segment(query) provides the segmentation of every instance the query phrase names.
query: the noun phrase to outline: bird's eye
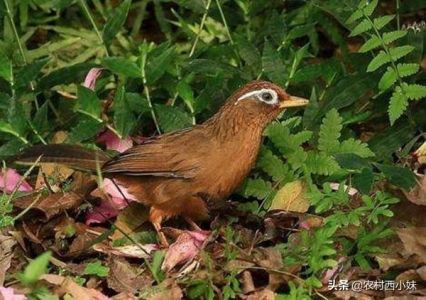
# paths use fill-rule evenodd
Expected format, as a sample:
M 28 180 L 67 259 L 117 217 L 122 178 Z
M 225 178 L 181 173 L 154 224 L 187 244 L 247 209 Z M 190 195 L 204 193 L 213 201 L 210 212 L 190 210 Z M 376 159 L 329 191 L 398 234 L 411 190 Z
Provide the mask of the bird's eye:
M 261 95 L 261 99 L 266 102 L 268 102 L 272 100 L 273 99 L 273 95 L 269 92 L 263 92 Z

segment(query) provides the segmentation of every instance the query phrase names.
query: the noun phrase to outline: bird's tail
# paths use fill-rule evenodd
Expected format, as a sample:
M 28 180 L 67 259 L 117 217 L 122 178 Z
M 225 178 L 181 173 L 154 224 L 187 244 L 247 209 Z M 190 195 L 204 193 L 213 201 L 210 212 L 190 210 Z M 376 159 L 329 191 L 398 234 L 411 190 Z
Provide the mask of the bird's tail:
M 20 164 L 31 165 L 35 163 L 40 156 L 39 163 L 55 163 L 65 165 L 75 169 L 84 170 L 94 172 L 101 167 L 105 162 L 111 158 L 108 154 L 100 150 L 89 149 L 81 146 L 64 144 L 53 144 L 49 145 L 39 145 L 32 147 L 25 151 L 17 157 L 16 162 Z

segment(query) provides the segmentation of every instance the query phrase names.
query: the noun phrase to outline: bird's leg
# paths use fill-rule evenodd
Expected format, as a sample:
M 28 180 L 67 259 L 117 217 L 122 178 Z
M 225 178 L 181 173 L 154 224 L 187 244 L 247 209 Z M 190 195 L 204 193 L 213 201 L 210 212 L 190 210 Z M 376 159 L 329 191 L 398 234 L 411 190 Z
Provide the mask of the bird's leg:
M 153 207 L 151 207 L 149 215 L 149 220 L 155 229 L 157 233 L 161 243 L 163 247 L 168 248 L 169 244 L 166 238 L 166 237 L 162 231 L 161 223 L 163 219 L 163 215 L 161 210 L 156 209 Z
M 152 224 L 154 227 L 157 233 L 160 240 L 161 245 L 165 248 L 168 248 L 169 246 L 169 244 L 166 238 L 166 237 L 162 231 L 161 224 L 156 222 L 152 222 Z
M 194 229 L 192 230 L 200 231 L 202 230 L 193 220 L 188 217 L 184 217 L 184 218 L 189 225 Z

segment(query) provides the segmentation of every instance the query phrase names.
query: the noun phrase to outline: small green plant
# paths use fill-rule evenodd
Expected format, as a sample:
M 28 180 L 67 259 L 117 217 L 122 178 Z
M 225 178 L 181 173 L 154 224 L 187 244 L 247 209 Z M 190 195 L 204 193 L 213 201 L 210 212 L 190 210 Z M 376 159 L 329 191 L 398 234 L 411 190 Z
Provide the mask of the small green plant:
M 367 72 L 374 72 L 383 66 L 388 65 L 386 71 L 382 76 L 378 84 L 381 94 L 390 89 L 394 90 L 390 99 L 388 111 L 391 124 L 393 124 L 403 113 L 406 109 L 410 100 L 418 100 L 426 96 L 426 85 L 411 83 L 406 82 L 406 77 L 411 77 L 419 71 L 419 62 L 399 62 L 416 48 L 411 45 L 398 45 L 402 38 L 407 35 L 407 30 L 401 30 L 385 31 L 388 24 L 395 19 L 396 15 L 386 15 L 375 18 L 372 16 L 378 4 L 378 0 L 369 1 L 364 0 L 359 3 L 356 11 L 347 19 L 346 23 L 351 24 L 358 20 L 361 20 L 357 26 L 352 30 L 350 36 L 355 36 L 363 34 L 368 34 L 369 36 L 358 52 L 365 53 L 371 51 L 377 48 L 381 49 L 370 62 L 367 67 Z
M 40 255 L 33 260 L 29 263 L 21 274 L 18 274 L 18 277 L 22 284 L 23 284 L 31 290 L 28 294 L 29 299 L 39 299 L 44 297 L 49 294 L 47 287 L 43 286 L 38 286 L 37 284 L 40 278 L 43 274 L 47 272 L 48 267 L 49 263 L 52 253 L 49 251 Z

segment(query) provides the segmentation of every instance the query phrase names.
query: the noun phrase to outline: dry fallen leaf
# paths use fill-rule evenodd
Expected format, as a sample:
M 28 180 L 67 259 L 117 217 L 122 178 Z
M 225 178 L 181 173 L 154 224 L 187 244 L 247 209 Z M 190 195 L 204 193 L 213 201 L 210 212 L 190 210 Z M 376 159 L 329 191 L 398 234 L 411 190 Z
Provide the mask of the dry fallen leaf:
M 403 191 L 408 200 L 418 205 L 426 205 L 426 175 L 421 174 L 417 174 L 417 183 L 415 187 L 413 188 L 408 192 Z
M 304 181 L 299 180 L 285 184 L 278 192 L 272 201 L 271 207 L 268 209 L 271 210 L 278 209 L 287 211 L 298 212 L 302 213 L 307 212 L 310 205 L 306 197 L 307 186 Z
M 397 229 L 397 233 L 402 242 L 403 242 L 404 248 L 408 255 L 416 255 L 426 264 L 426 227 L 413 227 L 411 228 L 405 228 Z

